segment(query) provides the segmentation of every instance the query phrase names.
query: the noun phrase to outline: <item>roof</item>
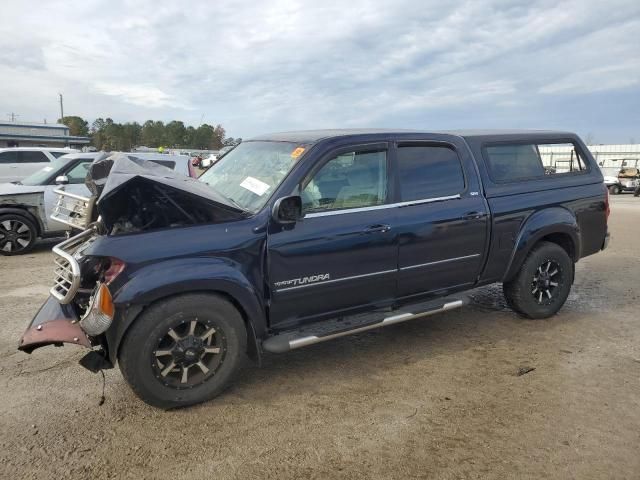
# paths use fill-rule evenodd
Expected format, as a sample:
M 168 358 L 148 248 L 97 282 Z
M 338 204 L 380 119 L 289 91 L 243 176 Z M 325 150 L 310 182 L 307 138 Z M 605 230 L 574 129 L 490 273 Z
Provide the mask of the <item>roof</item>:
M 38 140 L 42 141 L 61 142 L 84 143 L 88 144 L 91 138 L 87 137 L 64 135 L 57 136 L 55 135 L 35 135 L 3 133 L 0 133 L 0 138 L 11 140 L 29 140 L 36 141 Z
M 564 136 L 573 135 L 573 133 L 559 131 L 543 130 L 493 129 L 461 130 L 451 130 L 445 131 L 439 130 L 428 131 L 405 129 L 383 129 L 369 128 L 367 129 L 336 129 L 314 130 L 281 132 L 277 133 L 262 135 L 251 139 L 248 141 L 277 141 L 307 144 L 314 143 L 320 140 L 331 138 L 347 136 L 405 134 L 411 133 L 420 134 L 437 134 L 452 135 L 467 138 L 496 137 L 522 136 L 526 135 L 537 136 Z
M 58 147 L 5 147 L 0 149 L 1 152 L 9 151 L 45 151 L 62 152 L 76 153 L 78 150 L 70 148 Z
M 32 129 L 35 128 L 43 128 L 48 129 L 52 128 L 69 130 L 69 127 L 63 124 L 53 123 L 36 123 L 14 122 L 0 122 L 0 127 L 6 126 L 15 127 L 24 127 Z

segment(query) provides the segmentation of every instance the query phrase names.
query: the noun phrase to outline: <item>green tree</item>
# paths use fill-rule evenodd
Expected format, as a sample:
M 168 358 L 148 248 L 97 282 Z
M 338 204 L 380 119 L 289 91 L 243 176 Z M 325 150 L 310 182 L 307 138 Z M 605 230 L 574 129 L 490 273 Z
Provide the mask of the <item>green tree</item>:
M 168 145 L 172 147 L 179 147 L 185 145 L 186 129 L 184 123 L 181 121 L 172 121 L 165 125 L 165 138 Z
M 89 132 L 89 126 L 87 121 L 78 116 L 66 116 L 61 119 L 57 119 L 57 123 L 66 125 L 69 129 L 69 134 L 73 136 L 88 136 Z

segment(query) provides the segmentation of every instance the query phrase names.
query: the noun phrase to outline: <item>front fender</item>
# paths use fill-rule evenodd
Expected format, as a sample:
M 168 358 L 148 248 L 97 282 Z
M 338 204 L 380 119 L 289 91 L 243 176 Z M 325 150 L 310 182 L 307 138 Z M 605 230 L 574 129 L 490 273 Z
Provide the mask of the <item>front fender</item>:
M 257 339 L 263 336 L 267 329 L 264 305 L 259 294 L 239 266 L 224 258 L 200 258 L 189 259 L 181 258 L 151 264 L 134 271 L 122 280 L 118 277 L 118 286 L 114 289 L 113 296 L 117 311 L 117 319 L 106 333 L 110 359 L 114 361 L 121 342 L 126 332 L 135 319 L 148 305 L 158 300 L 183 293 L 202 292 L 218 292 L 231 298 L 242 310 L 247 322 L 250 348 L 257 348 Z
M 548 235 L 555 234 L 562 234 L 569 237 L 573 245 L 573 262 L 577 261 L 580 257 L 581 248 L 580 233 L 580 229 L 576 217 L 567 209 L 560 207 L 555 207 L 538 211 L 529 216 L 522 226 L 515 243 L 505 275 L 502 281 L 504 282 L 513 278 L 520 268 L 526 257 L 536 243 L 541 239 Z

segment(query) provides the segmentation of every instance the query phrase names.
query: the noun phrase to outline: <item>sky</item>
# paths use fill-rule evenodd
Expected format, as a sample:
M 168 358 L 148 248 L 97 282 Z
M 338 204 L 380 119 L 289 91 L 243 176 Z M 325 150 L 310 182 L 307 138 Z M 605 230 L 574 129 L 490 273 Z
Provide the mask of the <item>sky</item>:
M 19 121 L 55 121 L 59 116 L 58 92 L 63 94 L 65 115 L 77 115 L 91 121 L 98 117 L 111 117 L 117 122 L 155 120 L 182 120 L 186 125 L 223 124 L 228 136 L 245 138 L 264 133 L 299 129 L 372 127 L 435 130 L 469 128 L 534 128 L 572 130 L 593 143 L 617 143 L 640 142 L 640 1 L 536 1 L 325 0 L 321 1 L 270 0 L 160 1 L 135 0 L 29 1 L 2 0 L 2 20 L 0 24 L 0 122 L 13 112 Z

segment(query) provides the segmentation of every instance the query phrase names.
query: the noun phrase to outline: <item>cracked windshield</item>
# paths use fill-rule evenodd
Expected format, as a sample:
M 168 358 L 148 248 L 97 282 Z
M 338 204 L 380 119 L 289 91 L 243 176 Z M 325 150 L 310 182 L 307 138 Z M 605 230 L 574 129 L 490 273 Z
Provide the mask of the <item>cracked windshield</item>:
M 229 200 L 233 205 L 250 212 L 257 212 L 265 203 L 306 149 L 294 143 L 284 142 L 251 141 L 242 143 L 223 157 L 200 177 L 201 181 L 206 183 Z

